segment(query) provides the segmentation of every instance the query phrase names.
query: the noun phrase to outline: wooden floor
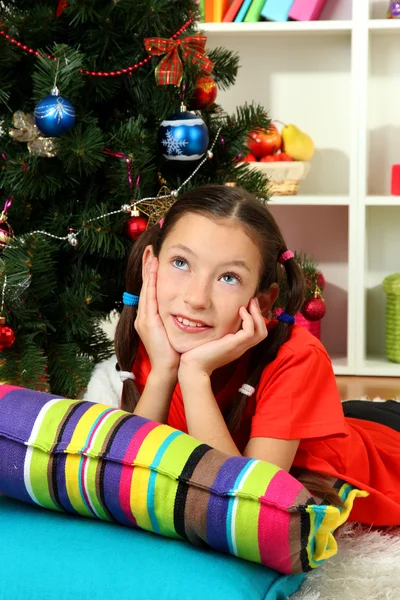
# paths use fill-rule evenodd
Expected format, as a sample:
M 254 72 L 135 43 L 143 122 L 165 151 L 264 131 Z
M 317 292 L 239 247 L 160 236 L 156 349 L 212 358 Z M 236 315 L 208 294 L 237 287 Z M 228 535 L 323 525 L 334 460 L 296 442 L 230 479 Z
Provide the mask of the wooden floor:
M 342 400 L 351 399 L 356 399 L 362 396 L 367 396 L 372 399 L 379 396 L 383 399 L 393 399 L 400 398 L 400 377 L 359 377 L 337 376 L 336 379 L 341 398 Z

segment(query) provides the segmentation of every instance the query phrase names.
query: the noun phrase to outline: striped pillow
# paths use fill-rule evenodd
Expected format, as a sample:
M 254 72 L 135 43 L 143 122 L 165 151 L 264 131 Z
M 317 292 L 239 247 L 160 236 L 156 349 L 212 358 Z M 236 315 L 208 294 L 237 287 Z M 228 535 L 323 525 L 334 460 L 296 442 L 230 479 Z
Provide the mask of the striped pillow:
M 337 552 L 333 531 L 347 519 L 355 497 L 365 494 L 344 483 L 340 490 L 345 502 L 344 509 L 316 504 L 307 490 L 289 474 L 263 461 L 241 457 L 230 457 L 173 428 L 104 405 L 64 399 L 35 391 L 0 385 L 0 492 L 11 497 L 47 508 L 137 527 L 173 538 L 180 538 L 265 565 L 285 574 L 309 571 Z

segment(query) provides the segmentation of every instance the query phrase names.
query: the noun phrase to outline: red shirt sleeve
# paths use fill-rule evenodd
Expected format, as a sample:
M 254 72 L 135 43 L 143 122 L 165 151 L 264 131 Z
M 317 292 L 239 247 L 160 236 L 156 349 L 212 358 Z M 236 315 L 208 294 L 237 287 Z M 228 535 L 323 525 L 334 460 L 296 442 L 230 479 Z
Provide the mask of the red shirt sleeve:
M 266 367 L 261 378 L 256 397 L 256 409 L 252 421 L 250 437 L 265 437 L 283 439 L 297 439 L 318 438 L 346 434 L 344 415 L 330 359 L 322 346 L 307 344 L 295 350 L 288 348 Z

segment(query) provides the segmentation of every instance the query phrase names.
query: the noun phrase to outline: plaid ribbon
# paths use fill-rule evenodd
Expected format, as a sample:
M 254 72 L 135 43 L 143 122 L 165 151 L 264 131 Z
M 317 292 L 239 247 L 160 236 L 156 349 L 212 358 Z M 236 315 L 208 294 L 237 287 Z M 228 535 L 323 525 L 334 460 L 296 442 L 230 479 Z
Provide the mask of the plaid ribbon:
M 175 40 L 160 38 L 149 38 L 145 39 L 144 43 L 146 51 L 152 55 L 159 56 L 166 55 L 160 62 L 155 71 L 156 80 L 158 85 L 180 85 L 183 73 L 183 67 L 181 58 L 179 54 L 179 47 L 184 62 L 190 60 L 194 63 L 200 64 L 202 68 L 206 73 L 210 74 L 213 70 L 214 64 L 207 56 L 205 52 L 205 46 L 207 39 L 205 36 L 197 35 Z
M 63 12 L 68 6 L 68 1 L 66 0 L 59 0 L 56 12 L 56 16 L 59 17 L 60 17 Z

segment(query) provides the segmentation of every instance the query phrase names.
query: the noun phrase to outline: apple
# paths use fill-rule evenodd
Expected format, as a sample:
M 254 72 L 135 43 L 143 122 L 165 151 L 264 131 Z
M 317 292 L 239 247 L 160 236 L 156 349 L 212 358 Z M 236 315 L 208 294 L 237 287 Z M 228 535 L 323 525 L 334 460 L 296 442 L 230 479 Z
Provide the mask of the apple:
M 282 139 L 280 134 L 276 127 L 271 123 L 268 130 L 261 130 L 263 129 L 255 130 L 250 133 L 247 145 L 251 153 L 258 159 L 260 159 L 265 156 L 275 154 L 282 147 Z
M 275 154 L 273 155 L 268 155 L 261 158 L 259 162 L 275 162 L 279 161 L 279 154 Z

